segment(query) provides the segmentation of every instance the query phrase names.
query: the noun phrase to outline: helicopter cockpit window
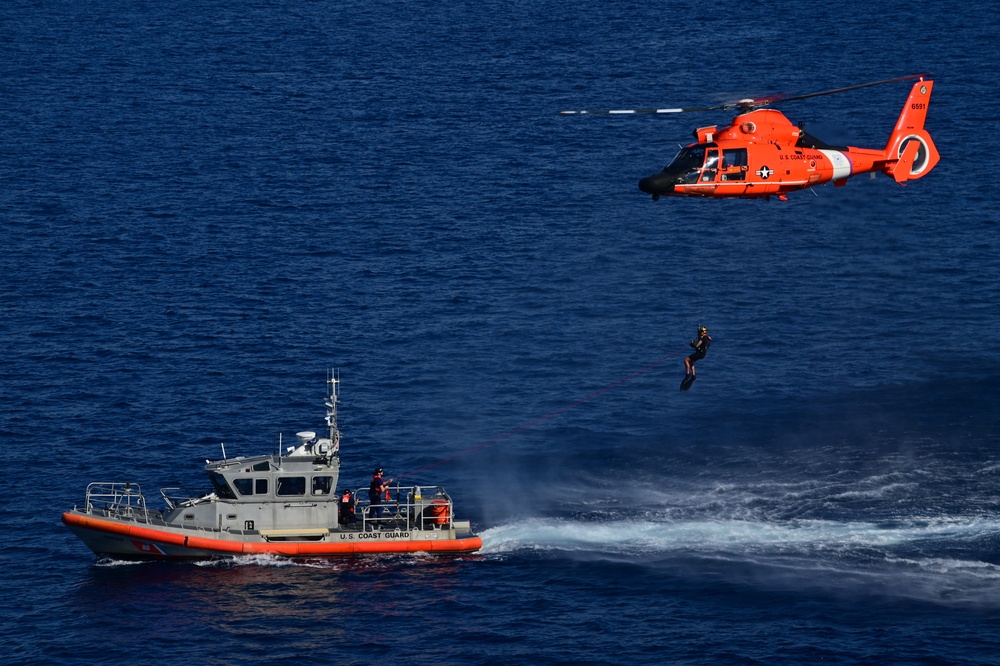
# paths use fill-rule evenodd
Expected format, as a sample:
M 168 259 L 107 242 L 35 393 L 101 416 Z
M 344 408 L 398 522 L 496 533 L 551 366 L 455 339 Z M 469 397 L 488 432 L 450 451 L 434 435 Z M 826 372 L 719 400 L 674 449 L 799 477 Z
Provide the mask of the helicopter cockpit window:
M 667 168 L 672 169 L 678 169 L 682 168 L 689 169 L 700 169 L 704 162 L 705 150 L 704 146 L 691 146 L 680 151 Z
M 678 175 L 684 182 L 689 183 L 698 182 L 705 159 L 705 148 L 702 144 L 683 149 L 664 170 L 672 172 Z

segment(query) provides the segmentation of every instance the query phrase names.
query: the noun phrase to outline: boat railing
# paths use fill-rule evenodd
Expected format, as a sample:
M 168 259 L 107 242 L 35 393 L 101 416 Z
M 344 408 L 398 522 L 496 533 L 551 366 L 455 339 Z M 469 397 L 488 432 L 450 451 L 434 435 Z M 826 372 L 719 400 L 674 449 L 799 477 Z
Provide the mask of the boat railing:
M 452 500 L 442 487 L 405 487 L 393 486 L 389 492 L 389 499 L 384 499 L 378 504 L 372 504 L 368 498 L 359 498 L 356 512 L 360 517 L 362 531 L 397 529 L 407 531 L 453 529 L 454 513 Z M 368 494 L 362 490 L 359 494 Z
M 136 483 L 126 482 L 93 482 L 87 486 L 85 502 L 85 513 L 93 513 L 101 511 L 110 516 L 140 520 L 149 523 L 150 519 L 140 485 Z

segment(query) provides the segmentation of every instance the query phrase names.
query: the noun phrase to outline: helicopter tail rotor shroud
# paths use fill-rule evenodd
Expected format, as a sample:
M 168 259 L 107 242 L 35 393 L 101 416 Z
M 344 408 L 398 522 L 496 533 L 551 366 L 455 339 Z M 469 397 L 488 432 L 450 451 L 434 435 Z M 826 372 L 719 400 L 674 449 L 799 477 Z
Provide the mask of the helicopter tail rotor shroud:
M 922 80 L 913 86 L 885 149 L 886 157 L 890 162 L 883 171 L 901 184 L 927 175 L 939 161 L 940 156 L 929 134 L 924 128 L 930 98 L 933 87 L 933 80 Z

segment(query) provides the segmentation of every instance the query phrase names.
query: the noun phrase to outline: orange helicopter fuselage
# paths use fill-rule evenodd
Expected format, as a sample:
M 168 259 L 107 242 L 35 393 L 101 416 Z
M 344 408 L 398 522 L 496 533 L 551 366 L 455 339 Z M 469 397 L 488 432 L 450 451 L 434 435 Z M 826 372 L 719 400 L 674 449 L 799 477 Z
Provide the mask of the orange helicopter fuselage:
M 686 146 L 664 170 L 640 180 L 639 189 L 657 199 L 661 196 L 724 198 L 786 198 L 787 193 L 833 181 L 836 186 L 845 185 L 849 178 L 858 174 L 881 171 L 902 184 L 927 174 L 939 160 L 938 152 L 923 126 L 933 81 L 921 81 L 915 84 L 886 147 L 882 149 L 829 146 L 809 135 L 793 124 L 778 110 L 760 109 L 736 116 L 730 126 L 721 129 L 716 126 L 700 128 L 695 131 L 697 142 Z

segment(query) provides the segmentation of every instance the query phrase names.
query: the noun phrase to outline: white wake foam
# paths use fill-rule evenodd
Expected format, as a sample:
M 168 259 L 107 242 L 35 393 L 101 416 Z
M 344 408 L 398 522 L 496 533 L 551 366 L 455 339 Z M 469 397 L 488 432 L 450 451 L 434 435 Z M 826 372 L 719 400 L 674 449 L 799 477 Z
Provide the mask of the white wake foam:
M 868 547 L 881 548 L 929 539 L 966 539 L 1000 532 L 998 520 L 933 518 L 929 519 L 913 519 L 887 526 L 873 523 L 814 520 L 798 520 L 782 523 L 723 520 L 669 521 L 629 520 L 601 523 L 559 519 L 528 519 L 501 525 L 482 531 L 483 553 L 488 554 L 532 550 L 647 555 L 651 553 L 692 552 L 740 553 L 773 551 L 780 552 L 857 549 Z

